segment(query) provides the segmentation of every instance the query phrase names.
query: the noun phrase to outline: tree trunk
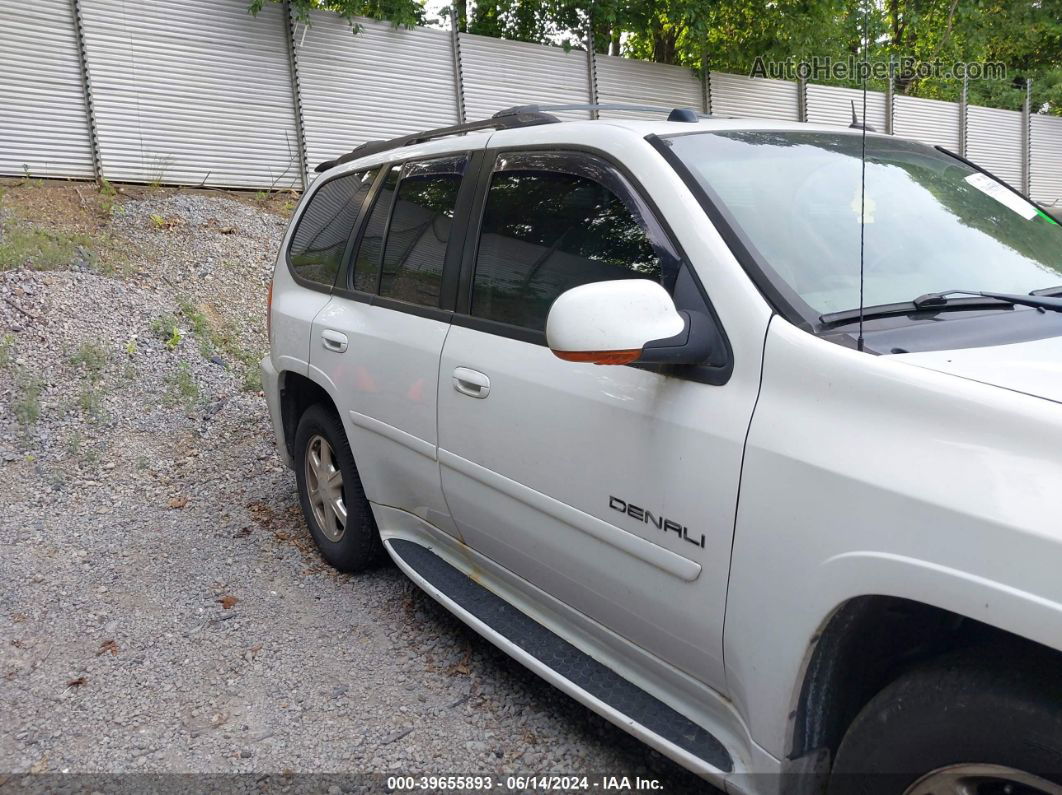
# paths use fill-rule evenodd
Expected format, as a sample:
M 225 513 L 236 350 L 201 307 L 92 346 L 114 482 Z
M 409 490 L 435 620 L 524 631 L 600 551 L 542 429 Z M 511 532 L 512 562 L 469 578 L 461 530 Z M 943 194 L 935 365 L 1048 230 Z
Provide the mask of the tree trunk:
M 677 55 L 676 51 L 677 37 L 677 33 L 672 29 L 666 30 L 653 30 L 653 60 L 658 63 L 675 64 Z
M 599 23 L 594 25 L 593 31 L 594 33 L 594 48 L 596 53 L 601 54 L 609 54 L 610 43 L 614 33 L 612 26 L 607 23 Z

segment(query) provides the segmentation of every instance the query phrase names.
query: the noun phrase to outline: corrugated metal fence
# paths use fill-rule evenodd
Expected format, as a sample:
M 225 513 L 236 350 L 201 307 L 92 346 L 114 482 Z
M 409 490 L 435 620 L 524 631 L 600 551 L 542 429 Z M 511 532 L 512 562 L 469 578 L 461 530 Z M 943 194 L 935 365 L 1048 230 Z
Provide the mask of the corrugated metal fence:
M 691 107 L 723 116 L 750 116 L 843 125 L 850 123 L 852 102 L 861 109 L 861 92 L 851 89 L 693 70 L 571 50 L 430 29 L 399 30 L 364 19 L 356 36 L 347 22 L 328 12 L 314 12 L 310 26 L 298 24 L 285 6 L 269 4 L 256 18 L 247 13 L 247 0 L 65 0 L 0 0 L 0 174 L 83 178 L 96 176 L 118 181 L 272 189 L 304 186 L 314 165 L 365 141 L 488 116 L 506 106 L 531 103 L 623 103 Z M 1062 118 L 870 92 L 866 117 L 877 129 L 940 145 L 965 155 L 1042 202 L 1062 204 Z M 602 111 L 602 117 L 631 116 L 627 111 Z M 570 118 L 589 117 L 581 111 L 558 114 Z

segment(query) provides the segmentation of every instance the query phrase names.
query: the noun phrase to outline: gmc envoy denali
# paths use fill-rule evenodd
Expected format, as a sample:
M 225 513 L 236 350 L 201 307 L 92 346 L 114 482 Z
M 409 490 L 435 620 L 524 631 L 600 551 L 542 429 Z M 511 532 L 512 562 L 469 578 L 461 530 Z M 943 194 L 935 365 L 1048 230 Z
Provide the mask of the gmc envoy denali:
M 301 200 L 281 249 L 271 290 L 270 352 L 261 365 L 279 452 L 293 468 L 306 521 L 323 557 L 340 570 L 357 571 L 388 555 L 419 586 L 491 642 L 577 700 L 677 762 L 731 792 L 930 793 L 1059 793 L 1062 776 L 1062 232 L 1042 209 L 963 158 L 936 147 L 861 130 L 699 116 L 679 109 L 665 119 L 565 121 L 531 105 L 482 121 L 364 145 L 328 164 Z

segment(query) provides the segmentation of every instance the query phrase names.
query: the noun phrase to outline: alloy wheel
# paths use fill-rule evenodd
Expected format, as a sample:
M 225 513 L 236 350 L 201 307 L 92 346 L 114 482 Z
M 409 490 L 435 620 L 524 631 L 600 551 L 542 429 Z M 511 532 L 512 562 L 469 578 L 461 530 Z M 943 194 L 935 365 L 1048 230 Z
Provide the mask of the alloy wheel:
M 1034 775 L 1004 766 L 984 764 L 959 764 L 940 768 L 925 775 L 907 789 L 903 795 L 1062 795 L 1062 787 Z
M 336 542 L 342 538 L 346 528 L 347 514 L 343 490 L 343 476 L 333 449 L 328 440 L 316 433 L 310 439 L 306 447 L 305 464 L 305 480 L 309 502 L 315 519 L 322 532 L 329 541 Z

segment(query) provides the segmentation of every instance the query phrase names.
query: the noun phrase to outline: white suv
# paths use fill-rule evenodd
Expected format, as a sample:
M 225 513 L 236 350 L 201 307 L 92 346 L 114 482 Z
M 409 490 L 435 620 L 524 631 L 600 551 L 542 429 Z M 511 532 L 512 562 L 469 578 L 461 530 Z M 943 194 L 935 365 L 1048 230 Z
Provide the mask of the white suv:
M 955 154 L 896 137 L 802 124 L 702 118 L 677 110 L 666 120 L 568 120 L 522 107 L 488 120 L 361 147 L 329 164 L 303 198 L 281 249 L 271 293 L 271 351 L 261 365 L 280 452 L 294 469 L 307 523 L 325 559 L 344 571 L 365 568 L 387 554 L 420 587 L 493 643 L 593 710 L 709 780 L 740 792 L 913 793 L 1062 792 L 1062 306 L 1062 229 L 1038 207 Z

